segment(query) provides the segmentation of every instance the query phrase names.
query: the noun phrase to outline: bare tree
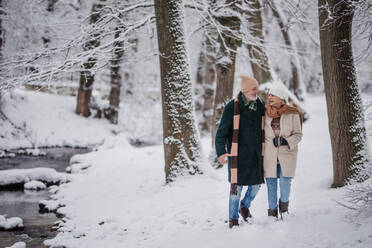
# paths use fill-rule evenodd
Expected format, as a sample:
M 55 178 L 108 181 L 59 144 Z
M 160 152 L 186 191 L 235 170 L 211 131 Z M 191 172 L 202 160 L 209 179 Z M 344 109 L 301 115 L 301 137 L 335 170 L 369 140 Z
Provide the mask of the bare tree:
M 91 113 L 90 109 L 90 105 L 92 90 L 94 79 L 94 73 L 92 69 L 95 65 L 97 61 L 95 54 L 92 54 L 83 65 L 83 69 L 80 73 L 80 79 L 77 100 L 76 113 L 83 116 L 88 117 Z M 98 47 L 100 43 L 100 33 L 94 31 L 89 40 L 84 44 L 83 49 L 86 51 L 92 50 Z M 98 2 L 93 4 L 92 9 L 92 13 L 90 18 L 90 22 L 93 26 L 97 22 L 100 17 L 100 11 L 104 5 L 105 0 L 99 0 Z
M 247 44 L 247 47 L 251 61 L 251 64 L 253 75 L 258 81 L 260 84 L 265 83 L 272 80 L 272 77 L 270 69 L 269 59 L 265 50 L 264 46 L 263 25 L 261 13 L 261 5 L 260 0 L 244 0 L 249 7 L 249 11 L 244 11 L 247 17 L 248 23 L 248 27 L 249 31 L 259 45 L 256 45 L 251 43 Z
M 120 36 L 122 32 L 123 27 L 117 25 L 114 36 L 115 39 L 113 52 L 112 59 L 110 62 L 110 81 L 111 87 L 109 95 L 109 107 L 104 110 L 104 115 L 111 123 L 116 124 L 118 123 L 118 114 L 120 99 L 120 92 L 122 80 L 120 73 L 120 63 L 122 59 L 124 51 L 124 40 Z
M 199 54 L 197 63 L 197 67 L 196 78 L 194 86 L 195 110 L 198 115 L 199 115 L 202 109 L 203 101 L 203 91 L 204 75 L 204 71 L 205 55 L 206 57 L 205 50 L 205 46 L 203 42 L 202 43 L 201 48 Z
M 276 19 L 278 23 L 280 29 L 286 46 L 289 52 L 290 58 L 290 63 L 292 76 L 290 81 L 289 88 L 300 101 L 304 100 L 303 94 L 304 94 L 303 84 L 301 76 L 301 69 L 299 60 L 296 47 L 291 35 L 285 16 L 282 12 L 280 8 L 272 0 L 270 5 L 273 15 Z
M 236 56 L 239 40 L 241 38 L 238 34 L 240 33 L 241 16 L 238 6 L 242 2 L 239 0 L 226 0 L 226 4 L 230 10 L 230 11 L 221 15 L 216 15 L 216 19 L 225 29 L 224 33 L 219 33 L 218 39 L 220 43 L 219 50 L 217 55 L 216 72 L 217 78 L 213 112 L 212 139 L 212 143 L 213 145 L 218 125 L 218 121 L 220 120 L 224 107 L 226 101 L 232 98 L 233 92 L 235 69 Z
M 191 174 L 199 173 L 198 162 L 200 154 L 200 142 L 194 119 L 194 106 L 192 96 L 192 88 L 185 41 L 183 4 L 183 0 L 155 0 L 155 11 L 159 51 L 162 99 L 163 121 L 163 137 L 165 160 L 165 166 L 166 182 L 172 182 L 178 175 Z
M 355 8 L 354 3 L 357 1 L 341 0 L 318 0 L 320 40 L 323 74 L 327 105 L 329 129 L 332 147 L 334 177 L 333 180 L 333 187 L 339 187 L 344 186 L 347 180 L 354 179 L 361 181 L 365 179 L 364 177 L 358 177 L 360 171 L 362 171 L 366 166 L 370 166 L 370 158 L 367 145 L 362 104 L 357 81 L 353 57 L 351 38 L 352 34 L 352 22 Z
M 201 123 L 200 121 L 201 130 L 206 132 L 210 132 L 212 123 L 213 116 L 214 96 L 215 92 L 216 70 L 216 48 L 215 44 L 216 38 L 216 33 L 211 30 L 207 30 L 205 40 L 205 57 L 204 66 L 203 95 L 202 118 Z
M 3 56 L 2 52 L 3 50 L 4 36 L 4 32 L 2 24 L 2 20 L 5 14 L 3 4 L 3 0 L 0 0 L 0 63 L 2 60 Z

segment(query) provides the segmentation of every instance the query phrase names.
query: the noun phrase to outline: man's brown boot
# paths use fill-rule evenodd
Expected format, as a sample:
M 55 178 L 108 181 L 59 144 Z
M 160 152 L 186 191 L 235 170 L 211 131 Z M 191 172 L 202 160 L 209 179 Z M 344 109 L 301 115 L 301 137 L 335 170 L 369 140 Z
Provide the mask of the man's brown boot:
M 247 222 L 247 219 L 252 217 L 252 216 L 248 208 L 242 207 L 239 209 L 239 212 L 245 222 Z
M 229 221 L 229 228 L 232 228 L 234 226 L 239 226 L 239 224 L 238 220 L 231 220 L 233 221 Z
M 269 216 L 273 217 L 278 218 L 278 209 L 273 210 L 269 209 L 268 210 L 268 216 Z

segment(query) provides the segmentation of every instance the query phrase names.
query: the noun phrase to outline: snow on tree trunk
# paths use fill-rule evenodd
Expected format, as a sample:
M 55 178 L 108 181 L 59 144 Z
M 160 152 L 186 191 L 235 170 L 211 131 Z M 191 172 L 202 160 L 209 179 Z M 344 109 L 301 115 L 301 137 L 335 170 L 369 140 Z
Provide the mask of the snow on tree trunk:
M 216 89 L 215 94 L 212 124 L 212 144 L 214 144 L 215 137 L 218 126 L 218 123 L 222 115 L 223 110 L 226 102 L 232 98 L 233 92 L 235 69 L 236 56 L 238 40 L 231 31 L 240 31 L 240 17 L 237 16 L 238 11 L 235 9 L 235 5 L 231 3 L 241 3 L 241 1 L 235 1 L 227 0 L 225 4 L 231 4 L 231 12 L 224 13 L 216 17 L 217 21 L 227 29 L 219 38 L 220 44 L 219 50 L 217 55 L 216 72 L 217 79 L 216 84 Z
M 360 175 L 370 163 L 362 106 L 362 102 L 357 83 L 355 68 L 353 58 L 351 39 L 352 31 L 352 23 L 354 12 L 354 8 L 350 2 L 341 0 L 318 0 L 320 40 L 324 85 L 327 103 L 329 129 L 332 148 L 334 177 L 333 186 L 338 187 L 344 186 L 348 180 L 362 181 L 366 178 Z
M 83 67 L 80 73 L 80 79 L 77 100 L 76 113 L 83 116 L 88 117 L 91 113 L 90 108 L 90 104 L 94 79 L 94 73 L 92 69 L 95 65 L 97 61 L 96 55 L 92 54 L 83 65 Z M 97 22 L 100 16 L 100 10 L 102 9 L 104 0 L 99 0 L 98 2 L 93 4 L 92 11 L 90 18 L 90 24 L 93 25 Z M 100 33 L 96 32 L 92 34 L 91 38 L 85 43 L 83 47 L 84 51 L 88 51 L 98 47 L 100 43 L 100 38 L 99 40 Z
M 183 4 L 183 0 L 155 0 L 155 10 L 158 41 L 161 78 L 162 103 L 163 121 L 163 138 L 165 161 L 165 171 L 167 183 L 175 180 L 177 176 L 188 174 L 195 174 L 200 172 L 198 165 L 200 154 L 200 145 L 199 134 L 195 124 L 194 110 L 189 65 L 187 56 L 185 40 Z
M 111 87 L 109 95 L 109 107 L 104 110 L 104 115 L 111 123 L 116 124 L 118 123 L 118 112 L 120 100 L 120 91 L 122 79 L 120 73 L 120 64 L 124 51 L 123 49 L 124 45 L 124 40 L 120 39 L 120 35 L 122 31 L 122 27 L 117 27 L 115 31 L 114 39 L 115 39 L 112 58 L 110 62 L 110 81 Z
M 256 38 L 259 45 L 250 44 L 246 45 L 251 59 L 251 65 L 254 78 L 261 84 L 268 82 L 272 80 L 272 76 L 270 70 L 270 66 L 268 57 L 264 47 L 263 25 L 261 13 L 261 5 L 260 0 L 246 0 L 246 2 L 252 11 L 247 11 L 247 18 L 248 22 L 249 30 L 252 36 Z
M 270 5 L 273 13 L 273 15 L 276 19 L 280 28 L 283 38 L 289 52 L 290 63 L 292 76 L 289 87 L 295 95 L 300 101 L 304 101 L 305 99 L 304 95 L 305 93 L 304 85 L 302 81 L 301 68 L 299 60 L 295 42 L 294 42 L 285 16 L 282 12 L 280 8 L 272 1 Z

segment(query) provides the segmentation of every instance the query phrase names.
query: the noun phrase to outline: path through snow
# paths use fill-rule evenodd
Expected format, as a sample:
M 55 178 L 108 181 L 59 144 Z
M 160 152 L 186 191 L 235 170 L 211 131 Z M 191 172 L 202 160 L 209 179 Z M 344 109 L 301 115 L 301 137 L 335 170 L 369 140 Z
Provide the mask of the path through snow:
M 225 222 L 227 217 L 229 186 L 227 182 L 227 168 L 217 171 L 212 170 L 206 162 L 203 166 L 204 175 L 181 178 L 174 184 L 164 186 L 163 155 L 162 146 L 135 148 L 118 141 L 118 145 L 79 157 L 79 161 L 93 164 L 84 173 L 72 175 L 72 182 L 61 186 L 56 196 L 61 205 L 66 206 L 59 209 L 66 217 L 60 233 L 55 239 L 46 242 L 49 244 L 83 248 L 88 247 L 142 247 L 176 248 L 189 247 L 286 247 L 372 247 L 372 217 L 358 220 L 350 210 L 339 205 L 336 201 L 342 200 L 344 189 L 331 189 L 332 175 L 331 152 L 324 97 L 311 98 L 309 107 L 311 118 L 304 126 L 304 137 L 299 149 L 299 162 L 290 202 L 290 215 L 283 221 L 274 222 L 267 217 L 266 184 L 262 187 L 251 209 L 255 219 L 253 224 L 246 224 L 230 230 Z M 204 154 L 209 153 L 210 139 L 203 139 Z

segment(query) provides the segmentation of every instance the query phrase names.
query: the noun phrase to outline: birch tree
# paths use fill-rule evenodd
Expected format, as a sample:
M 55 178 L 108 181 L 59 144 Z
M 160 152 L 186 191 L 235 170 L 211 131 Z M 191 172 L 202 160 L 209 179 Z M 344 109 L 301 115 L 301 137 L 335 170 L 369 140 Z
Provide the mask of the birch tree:
M 175 180 L 177 176 L 188 174 L 194 174 L 199 173 L 198 162 L 200 155 L 200 142 L 194 119 L 194 106 L 192 96 L 192 88 L 187 54 L 185 40 L 183 4 L 183 0 L 155 0 L 155 11 L 158 41 L 160 66 L 163 120 L 163 140 L 165 160 L 165 168 L 166 182 L 170 182 Z
M 334 177 L 333 178 L 333 187 L 339 187 L 344 186 L 349 179 L 363 180 L 363 177 L 358 177 L 360 171 L 364 170 L 365 166 L 370 166 L 370 157 L 368 151 L 362 106 L 362 102 L 358 86 L 353 58 L 352 43 L 352 24 L 356 1 L 342 0 L 318 0 L 320 42 L 324 84 L 326 96 L 328 115 L 328 122 L 332 148 Z

